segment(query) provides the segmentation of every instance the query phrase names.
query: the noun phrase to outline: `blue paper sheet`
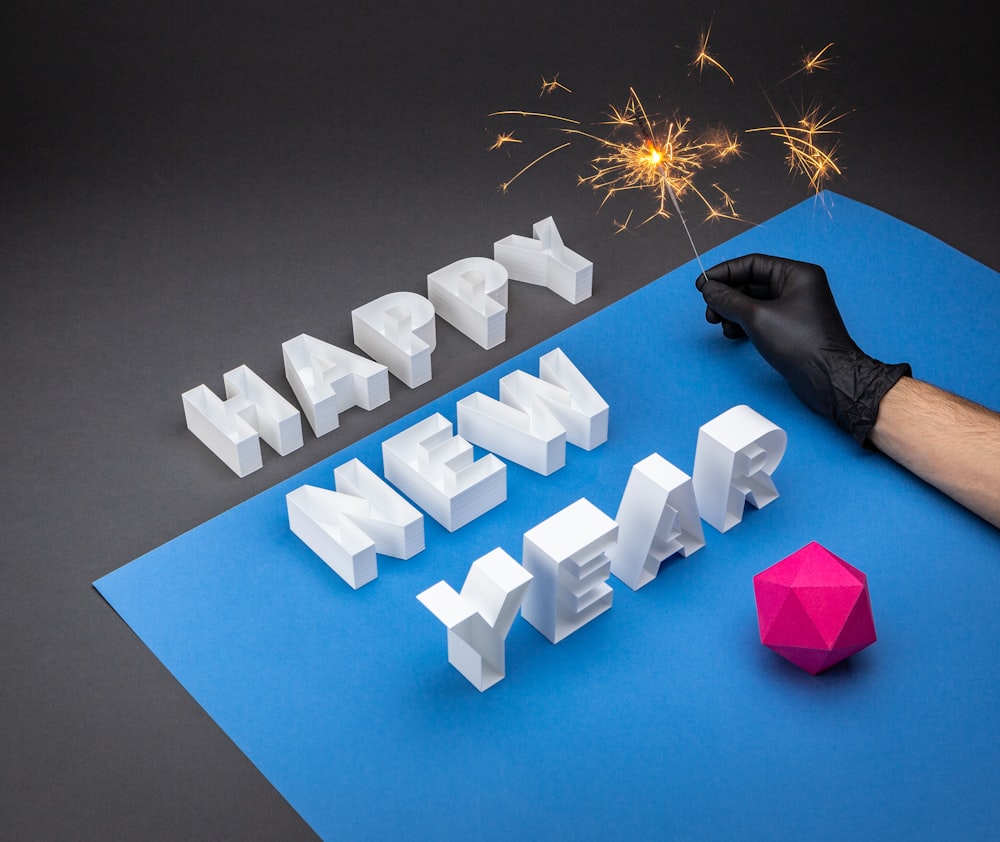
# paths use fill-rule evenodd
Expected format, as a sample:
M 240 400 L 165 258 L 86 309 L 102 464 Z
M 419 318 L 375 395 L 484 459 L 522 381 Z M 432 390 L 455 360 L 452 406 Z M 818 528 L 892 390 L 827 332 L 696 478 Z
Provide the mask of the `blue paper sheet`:
M 705 322 L 690 263 L 450 394 L 99 580 L 94 586 L 307 822 L 325 839 L 523 839 L 988 838 L 1000 824 L 1000 677 L 996 625 L 1000 596 L 1000 533 L 879 455 L 859 450 L 847 436 L 802 406 L 747 343 L 730 343 Z M 774 477 L 781 497 L 723 535 L 705 525 L 707 546 L 689 558 L 667 561 L 656 580 L 634 593 L 615 579 L 613 608 L 556 646 L 518 617 L 507 639 L 507 677 L 482 694 L 447 663 L 445 630 L 415 596 L 442 578 L 459 590 L 472 561 L 498 545 L 520 560 L 522 532 L 582 495 L 613 517 L 632 464 L 655 451 L 690 474 L 699 425 L 742 402 L 788 431 L 788 450 Z M 381 476 L 381 441 L 436 411 L 455 421 L 455 401 L 475 390 L 496 397 L 499 377 L 516 368 L 536 375 L 539 356 L 560 346 L 611 406 L 610 440 L 591 453 L 569 446 L 566 466 L 548 478 L 508 465 L 508 501 L 452 535 L 427 518 L 425 551 L 406 562 L 379 556 L 379 578 L 354 592 L 288 531 L 284 494 L 304 483 L 333 488 L 333 468 L 356 456 Z M 910 361 L 916 375 L 996 407 L 1000 394 L 1000 287 L 996 273 L 896 219 L 829 192 L 752 229 L 704 256 L 705 265 L 754 250 L 821 263 L 827 270 L 846 321 L 860 346 L 885 361 Z M 879 642 L 826 673 L 813 678 L 760 645 L 751 576 L 814 539 L 868 575 Z M 596 282 L 615 269 L 597 266 Z

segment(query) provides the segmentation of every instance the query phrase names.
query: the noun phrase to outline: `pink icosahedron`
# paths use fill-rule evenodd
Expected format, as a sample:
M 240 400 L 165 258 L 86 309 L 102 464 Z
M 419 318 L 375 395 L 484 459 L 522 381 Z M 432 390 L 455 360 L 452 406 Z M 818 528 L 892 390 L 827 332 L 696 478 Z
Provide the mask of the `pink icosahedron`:
M 761 643 L 813 675 L 817 674 L 875 642 L 876 637 L 866 575 L 816 543 L 812 542 L 771 567 L 755 575 L 753 579 Z

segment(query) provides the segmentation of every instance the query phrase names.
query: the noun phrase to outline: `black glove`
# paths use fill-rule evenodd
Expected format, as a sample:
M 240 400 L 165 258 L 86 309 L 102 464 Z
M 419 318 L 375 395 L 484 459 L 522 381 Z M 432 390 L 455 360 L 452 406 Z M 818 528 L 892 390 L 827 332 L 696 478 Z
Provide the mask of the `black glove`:
M 887 365 L 868 356 L 851 339 L 836 304 L 824 271 L 820 266 L 756 253 L 721 263 L 701 274 L 695 284 L 707 303 L 706 319 L 713 324 L 722 324 L 724 336 L 733 339 L 748 337 L 765 360 L 783 376 L 793 391 L 809 408 L 831 419 L 864 445 L 877 418 L 880 401 L 901 377 L 912 375 L 909 364 Z

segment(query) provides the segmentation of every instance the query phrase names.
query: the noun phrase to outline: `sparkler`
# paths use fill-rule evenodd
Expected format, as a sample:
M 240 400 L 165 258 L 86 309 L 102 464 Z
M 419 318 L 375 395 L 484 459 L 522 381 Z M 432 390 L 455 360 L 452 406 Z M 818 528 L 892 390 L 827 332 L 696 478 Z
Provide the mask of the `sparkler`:
M 688 118 L 672 117 L 657 121 L 649 116 L 634 88 L 629 88 L 629 99 L 623 107 L 611 106 L 611 111 L 603 125 L 611 127 L 610 133 L 602 135 L 589 131 L 576 119 L 550 113 L 515 110 L 493 112 L 490 116 L 516 116 L 554 121 L 564 124 L 557 130 L 570 138 L 542 153 L 500 186 L 505 192 L 514 181 L 547 157 L 581 139 L 596 144 L 596 152 L 591 159 L 591 173 L 579 178 L 579 182 L 604 193 L 601 206 L 619 194 L 628 191 L 652 192 L 655 197 L 654 210 L 643 222 L 657 217 L 670 218 L 669 206 L 676 206 L 679 200 L 688 195 L 696 196 L 706 211 L 706 218 L 738 218 L 729 195 L 715 187 L 722 199 L 715 203 L 695 183 L 695 176 L 707 166 L 741 154 L 738 137 L 724 129 L 718 129 L 693 137 Z M 513 133 L 499 134 L 491 149 L 512 141 Z M 630 134 L 626 137 L 619 137 L 624 130 Z
M 674 116 L 658 120 L 649 115 L 635 89 L 630 87 L 628 100 L 623 107 L 611 106 L 607 120 L 600 124 L 610 128 L 604 135 L 586 129 L 577 119 L 543 112 L 512 110 L 495 112 L 489 116 L 515 116 L 553 121 L 568 139 L 538 156 L 500 186 L 505 193 L 512 183 L 546 158 L 581 140 L 595 144 L 596 150 L 590 161 L 591 173 L 579 177 L 579 182 L 603 193 L 602 207 L 612 198 L 627 192 L 652 193 L 655 208 L 640 225 L 658 217 L 668 219 L 675 214 L 680 220 L 699 265 L 705 271 L 681 207 L 681 199 L 691 195 L 704 207 L 707 219 L 739 219 L 730 195 L 716 185 L 712 186 L 719 197 L 714 201 L 696 184 L 695 177 L 706 168 L 742 154 L 738 137 L 724 128 L 716 128 L 699 136 L 692 134 L 690 119 Z M 498 135 L 493 149 L 514 140 L 513 133 Z M 633 213 L 631 209 L 624 223 L 614 222 L 618 233 L 628 229 Z
M 490 116 L 511 116 L 543 121 L 562 135 L 561 141 L 541 153 L 500 186 L 502 191 L 545 159 L 581 141 L 592 145 L 589 174 L 578 176 L 578 182 L 604 194 L 600 206 L 623 194 L 652 196 L 654 209 L 638 224 L 642 226 L 656 218 L 679 218 L 703 275 L 705 271 L 681 205 L 688 198 L 703 207 L 706 220 L 741 220 L 730 194 L 716 183 L 704 188 L 699 181 L 713 168 L 744 154 L 739 136 L 722 126 L 695 132 L 691 118 L 678 115 L 653 117 L 648 113 L 634 87 L 629 87 L 629 96 L 623 106 L 612 105 L 605 121 L 588 126 L 578 119 L 541 111 L 508 110 L 493 112 Z M 839 131 L 833 125 L 843 117 L 816 105 L 801 109 L 795 122 L 786 122 L 772 105 L 775 124 L 746 130 L 768 134 L 782 142 L 790 170 L 805 175 L 811 188 L 818 194 L 830 178 L 842 174 L 836 159 Z M 735 79 L 726 67 L 709 50 L 710 25 L 702 35 L 690 66 L 702 73 L 707 67 L 722 73 L 735 85 Z M 797 75 L 830 68 L 832 42 L 816 52 L 805 55 L 799 68 L 780 84 Z M 556 77 L 543 77 L 539 96 L 572 91 Z M 511 132 L 498 134 L 491 150 L 522 141 Z M 632 223 L 634 209 L 630 209 L 623 223 L 614 219 L 615 233 L 627 231 Z

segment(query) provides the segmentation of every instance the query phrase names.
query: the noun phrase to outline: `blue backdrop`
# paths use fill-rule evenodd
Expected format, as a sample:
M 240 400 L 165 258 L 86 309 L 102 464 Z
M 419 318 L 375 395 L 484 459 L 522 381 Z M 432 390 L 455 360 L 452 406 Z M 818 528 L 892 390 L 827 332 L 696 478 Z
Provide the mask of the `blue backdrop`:
M 730 343 L 705 322 L 692 262 L 415 413 L 99 580 L 98 591 L 312 827 L 325 839 L 659 839 L 782 838 L 987 839 L 1000 827 L 1000 703 L 996 619 L 1000 605 L 1000 533 L 876 453 L 861 452 L 849 437 L 803 407 L 748 343 Z M 667 561 L 656 580 L 635 593 L 613 578 L 614 607 L 556 646 L 518 617 L 507 639 L 507 678 L 481 694 L 447 663 L 444 629 L 415 596 L 442 578 L 458 590 L 472 561 L 498 545 L 520 560 L 522 532 L 582 495 L 613 517 L 632 464 L 655 451 L 690 474 L 699 425 L 743 402 L 788 431 L 788 450 L 774 477 L 781 497 L 723 535 L 705 524 L 707 545 L 689 558 Z M 560 346 L 612 407 L 609 441 L 590 453 L 569 446 L 566 466 L 548 478 L 508 465 L 508 501 L 452 535 L 427 518 L 425 551 L 406 562 L 379 556 L 379 578 L 354 592 L 288 531 L 284 494 L 304 483 L 333 488 L 333 468 L 355 456 L 381 475 L 381 441 L 437 410 L 455 422 L 455 401 L 477 389 L 495 397 L 501 375 L 519 368 L 536 375 L 539 356 Z M 705 266 L 752 250 L 818 262 L 826 268 L 848 326 L 864 350 L 886 361 L 910 361 L 916 375 L 995 407 L 1000 397 L 1000 287 L 996 273 L 898 220 L 832 193 L 803 203 L 704 255 Z M 867 574 L 879 642 L 818 677 L 809 676 L 759 644 L 751 576 L 814 539 Z M 525 318 L 512 294 L 510 319 Z

